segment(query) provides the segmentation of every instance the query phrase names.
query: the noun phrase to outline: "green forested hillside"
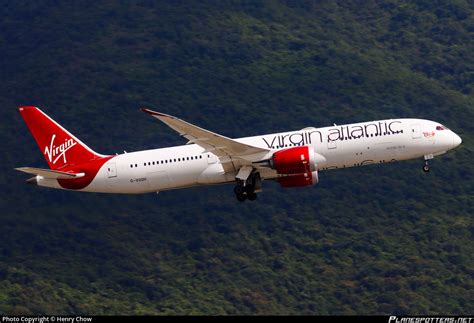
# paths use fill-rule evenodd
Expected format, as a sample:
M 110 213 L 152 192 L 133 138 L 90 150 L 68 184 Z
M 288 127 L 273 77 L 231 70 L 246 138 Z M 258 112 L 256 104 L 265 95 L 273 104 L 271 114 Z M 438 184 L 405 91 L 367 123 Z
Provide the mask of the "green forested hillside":
M 474 7 L 471 1 L 210 1 L 7 1 L 0 6 L 0 130 L 2 162 L 0 166 L 0 313 L 168 314 L 472 314 L 474 310 L 473 218 L 474 198 L 472 154 L 474 146 Z M 208 187 L 134 196 L 107 195 L 50 190 L 23 184 L 27 177 L 12 168 L 22 166 L 47 166 L 15 107 L 22 104 L 37 105 L 98 152 L 110 154 L 185 143 L 176 133 L 137 110 L 141 105 L 171 114 L 230 137 L 395 117 L 418 117 L 440 121 L 464 138 L 460 148 L 434 160 L 430 174 L 421 172 L 422 161 L 410 161 L 380 166 L 322 172 L 318 186 L 303 189 L 283 190 L 270 181 L 255 203 L 237 203 L 231 186 Z

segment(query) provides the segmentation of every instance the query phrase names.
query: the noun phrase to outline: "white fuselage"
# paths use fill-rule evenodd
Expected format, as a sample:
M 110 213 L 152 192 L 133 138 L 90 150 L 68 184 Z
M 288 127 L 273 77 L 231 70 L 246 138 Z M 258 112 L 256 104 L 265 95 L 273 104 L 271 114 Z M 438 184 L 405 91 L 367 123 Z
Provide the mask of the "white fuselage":
M 440 123 L 418 119 L 392 119 L 321 128 L 306 128 L 302 130 L 235 139 L 236 141 L 271 150 L 268 159 L 275 151 L 296 146 L 312 146 L 317 154 L 317 171 L 398 161 L 442 154 L 460 144 L 460 138 L 449 129 L 439 129 Z M 217 184 L 235 182 L 237 171 L 225 172 L 220 160 L 217 156 L 194 144 L 127 153 L 115 156 L 103 165 L 91 183 L 81 191 L 116 193 L 142 193 L 190 187 L 198 185 Z M 259 171 L 262 179 L 276 178 L 278 174 L 271 168 L 260 168 Z M 60 188 L 56 180 L 39 178 L 37 185 Z

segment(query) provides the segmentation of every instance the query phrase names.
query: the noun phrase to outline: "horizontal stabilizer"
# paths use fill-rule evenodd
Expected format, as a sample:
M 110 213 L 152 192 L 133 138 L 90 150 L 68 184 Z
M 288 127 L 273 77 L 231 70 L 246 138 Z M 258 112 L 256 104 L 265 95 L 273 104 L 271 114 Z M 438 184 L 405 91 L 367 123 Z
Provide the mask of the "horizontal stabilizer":
M 85 174 L 83 173 L 72 173 L 59 171 L 55 170 L 45 169 L 30 167 L 21 167 L 19 168 L 15 168 L 16 170 L 30 174 L 42 176 L 43 178 L 54 179 L 70 179 L 79 178 L 85 176 Z

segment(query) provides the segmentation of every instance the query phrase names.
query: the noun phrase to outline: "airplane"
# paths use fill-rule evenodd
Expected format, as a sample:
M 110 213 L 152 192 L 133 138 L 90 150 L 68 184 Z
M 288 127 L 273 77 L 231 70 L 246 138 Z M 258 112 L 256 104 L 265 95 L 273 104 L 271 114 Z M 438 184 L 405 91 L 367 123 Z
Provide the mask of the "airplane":
M 430 171 L 429 160 L 458 146 L 463 142 L 458 135 L 438 122 L 420 119 L 392 119 L 333 126 L 321 128 L 308 127 L 300 130 L 234 139 L 209 131 L 170 115 L 144 108 L 140 110 L 165 123 L 188 141 L 185 145 L 112 155 L 103 155 L 94 151 L 35 106 L 20 106 L 18 109 L 47 161 L 49 168 L 21 167 L 15 170 L 35 175 L 27 183 L 51 188 L 90 192 L 133 194 L 155 192 L 214 184 L 235 183 L 234 192 L 238 201 L 255 200 L 262 189 L 262 180 L 275 180 L 284 188 L 313 186 L 318 183 L 320 171 L 370 165 L 424 157 L 423 172 Z

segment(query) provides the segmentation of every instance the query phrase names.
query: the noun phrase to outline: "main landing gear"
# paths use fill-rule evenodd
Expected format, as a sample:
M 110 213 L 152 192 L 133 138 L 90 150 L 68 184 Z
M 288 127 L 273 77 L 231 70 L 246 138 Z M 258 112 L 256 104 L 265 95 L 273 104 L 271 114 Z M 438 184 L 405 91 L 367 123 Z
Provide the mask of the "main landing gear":
M 247 199 L 250 201 L 253 201 L 257 199 L 256 191 L 261 189 L 261 181 L 260 174 L 257 172 L 252 173 L 246 181 L 238 180 L 237 184 L 234 188 L 234 192 L 238 201 L 243 202 Z
M 428 155 L 425 155 L 424 158 L 425 161 L 424 162 L 423 170 L 426 174 L 427 173 L 430 171 L 429 159 L 430 160 L 434 158 L 432 154 Z
M 256 188 L 251 185 L 243 186 L 242 184 L 244 183 L 238 183 L 234 188 L 234 192 L 238 201 L 243 202 L 247 199 L 251 201 L 256 200 L 257 198 L 257 194 L 255 193 L 255 189 Z

